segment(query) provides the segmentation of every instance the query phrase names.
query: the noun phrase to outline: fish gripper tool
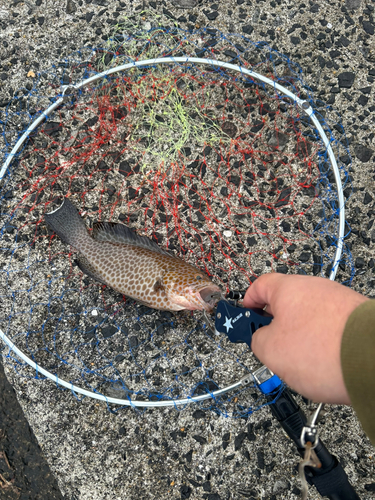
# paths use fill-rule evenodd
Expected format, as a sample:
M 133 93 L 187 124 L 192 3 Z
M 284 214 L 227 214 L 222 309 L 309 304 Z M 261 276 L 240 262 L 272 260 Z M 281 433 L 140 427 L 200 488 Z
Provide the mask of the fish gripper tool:
M 226 334 L 229 340 L 234 343 L 246 343 L 251 350 L 252 337 L 256 330 L 271 323 L 274 317 L 261 309 L 251 309 L 238 306 L 236 301 L 231 301 L 225 298 L 221 300 L 217 303 L 215 317 L 215 330 L 216 334 Z M 270 394 L 282 386 L 282 380 L 264 365 L 252 374 L 259 390 L 266 395 Z
M 256 330 L 263 326 L 269 325 L 272 321 L 273 317 L 261 309 L 250 309 L 238 306 L 225 299 L 218 302 L 216 307 L 215 328 L 217 334 L 226 334 L 229 340 L 234 343 L 246 343 L 251 348 L 252 337 Z

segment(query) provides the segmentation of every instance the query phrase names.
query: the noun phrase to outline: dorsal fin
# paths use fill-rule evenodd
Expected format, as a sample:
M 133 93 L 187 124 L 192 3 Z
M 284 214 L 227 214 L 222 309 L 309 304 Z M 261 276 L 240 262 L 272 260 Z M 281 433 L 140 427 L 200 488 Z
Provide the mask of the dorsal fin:
M 140 247 L 165 255 L 174 256 L 170 252 L 158 246 L 158 244 L 154 242 L 147 237 L 138 235 L 132 230 L 123 224 L 108 222 L 98 222 L 93 225 L 92 237 L 97 241 L 109 242 L 110 243 L 134 245 Z

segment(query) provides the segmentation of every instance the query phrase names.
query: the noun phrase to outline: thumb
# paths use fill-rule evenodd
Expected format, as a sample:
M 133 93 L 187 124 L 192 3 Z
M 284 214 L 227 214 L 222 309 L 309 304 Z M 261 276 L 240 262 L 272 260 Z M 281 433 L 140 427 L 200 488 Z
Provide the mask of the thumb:
M 270 297 L 274 287 L 275 283 L 278 279 L 279 275 L 275 273 L 269 273 L 261 276 L 250 286 L 246 292 L 242 305 L 248 308 L 259 308 L 263 309 L 267 304 L 267 312 L 271 314 L 273 313 L 270 309 Z

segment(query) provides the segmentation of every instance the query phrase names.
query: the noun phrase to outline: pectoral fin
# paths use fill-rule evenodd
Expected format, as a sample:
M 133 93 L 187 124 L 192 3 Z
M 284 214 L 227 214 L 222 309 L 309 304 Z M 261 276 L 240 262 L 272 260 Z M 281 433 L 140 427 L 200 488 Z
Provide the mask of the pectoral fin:
M 163 282 L 161 278 L 158 278 L 154 284 L 153 286 L 153 290 L 156 292 L 160 290 L 165 290 L 165 288 Z

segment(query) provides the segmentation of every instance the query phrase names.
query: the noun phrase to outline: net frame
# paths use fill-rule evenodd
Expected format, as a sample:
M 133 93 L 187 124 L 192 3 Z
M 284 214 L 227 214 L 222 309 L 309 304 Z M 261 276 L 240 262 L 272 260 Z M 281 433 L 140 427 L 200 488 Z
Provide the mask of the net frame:
M 185 57 L 164 57 L 135 61 L 109 69 L 99 73 L 76 84 L 64 85 L 61 97 L 52 104 L 34 121 L 28 127 L 13 148 L 0 171 L 0 181 L 2 180 L 16 155 L 31 133 L 59 107 L 64 104 L 69 91 L 77 91 L 89 84 L 113 74 L 123 72 L 135 67 L 152 67 L 159 64 L 168 64 L 172 63 L 206 65 L 232 70 L 260 81 L 289 98 L 310 118 L 319 134 L 327 151 L 330 163 L 334 174 L 339 205 L 337 211 L 339 215 L 337 242 L 337 246 L 329 274 L 329 280 L 335 280 L 342 252 L 345 232 L 345 201 L 339 168 L 329 139 L 309 102 L 300 98 L 288 89 L 267 77 L 238 65 L 214 59 L 183 56 Z M 237 382 L 221 389 L 201 395 L 186 398 L 160 401 L 133 401 L 129 395 L 127 399 L 118 399 L 84 389 L 72 383 L 67 382 L 38 365 L 21 351 L 0 328 L 0 337 L 9 347 L 18 356 L 36 371 L 57 384 L 68 389 L 75 393 L 108 403 L 125 406 L 131 406 L 137 408 L 146 408 L 179 406 L 202 401 L 220 396 L 235 389 L 253 382 L 251 374 L 243 378 Z

